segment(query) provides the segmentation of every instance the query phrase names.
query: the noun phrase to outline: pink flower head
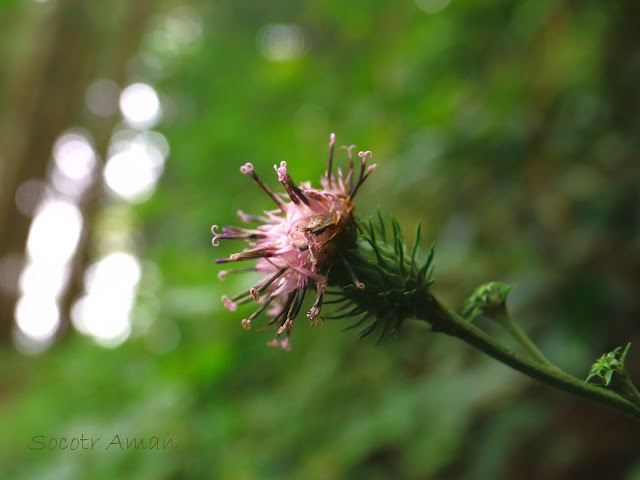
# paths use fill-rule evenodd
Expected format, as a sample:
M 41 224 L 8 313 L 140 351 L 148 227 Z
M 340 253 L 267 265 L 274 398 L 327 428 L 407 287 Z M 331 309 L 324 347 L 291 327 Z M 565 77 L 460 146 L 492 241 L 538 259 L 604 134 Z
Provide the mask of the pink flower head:
M 284 161 L 274 168 L 278 178 L 286 190 L 286 194 L 277 194 L 264 184 L 254 171 L 250 162 L 240 168 L 242 173 L 250 175 L 276 205 L 276 209 L 264 211 L 264 215 L 256 216 L 239 211 L 238 215 L 243 222 L 259 224 L 254 228 L 224 227 L 212 226 L 213 243 L 216 247 L 221 239 L 242 239 L 247 241 L 250 248 L 215 261 L 221 263 L 257 259 L 255 267 L 222 271 L 218 276 L 222 278 L 229 273 L 252 271 L 265 275 L 253 288 L 229 298 L 226 294 L 222 298 L 225 308 L 234 312 L 239 305 L 253 301 L 259 304 L 258 310 L 241 321 L 244 328 L 249 329 L 253 320 L 264 311 L 272 317 L 267 324 L 277 326 L 275 338 L 267 345 L 290 350 L 290 345 L 288 337 L 293 329 L 293 322 L 300 310 L 307 289 L 316 286 L 316 298 L 312 308 L 306 313 L 313 326 L 319 323 L 322 300 L 328 281 L 329 270 L 336 260 L 345 261 L 334 242 L 352 223 L 354 206 L 352 201 L 358 190 L 376 165 L 366 166 L 366 162 L 372 158 L 371 151 L 359 152 L 360 166 L 357 177 L 354 169 L 352 152 L 355 146 L 344 147 L 348 153 L 349 167 L 346 176 L 338 167 L 337 175 L 333 175 L 333 156 L 335 145 L 335 133 L 330 135 L 328 168 L 320 181 L 322 189 L 312 188 L 309 182 L 297 186 L 292 179 Z M 352 275 L 355 284 L 360 288 L 365 287 Z

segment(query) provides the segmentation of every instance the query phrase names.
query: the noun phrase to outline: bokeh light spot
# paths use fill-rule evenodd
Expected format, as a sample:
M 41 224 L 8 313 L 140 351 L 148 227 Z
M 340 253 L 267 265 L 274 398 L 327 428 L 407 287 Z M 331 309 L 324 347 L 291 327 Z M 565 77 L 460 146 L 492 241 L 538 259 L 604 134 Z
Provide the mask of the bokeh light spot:
M 58 298 L 64 290 L 67 284 L 69 275 L 69 269 L 68 265 L 62 266 L 46 262 L 34 262 L 27 265 L 22 272 L 19 282 L 19 288 L 23 295 L 38 295 L 39 297 Z
M 305 42 L 303 32 L 301 28 L 295 25 L 276 24 L 272 24 L 264 27 L 258 34 L 258 47 L 261 53 L 269 60 L 277 62 L 282 62 L 292 60 L 299 57 L 304 53 L 305 47 Z
M 19 327 L 15 326 L 12 330 L 12 338 L 14 345 L 18 351 L 25 355 L 37 355 L 46 351 L 53 343 L 54 336 L 43 339 L 36 339 L 24 333 Z
M 446 8 L 449 4 L 451 0 L 416 0 L 416 4 L 420 9 L 426 13 L 431 14 L 439 13 Z
M 53 148 L 53 155 L 55 167 L 51 172 L 50 177 L 51 182 L 57 191 L 70 198 L 79 198 L 92 183 L 98 160 L 92 144 L 87 135 L 79 131 L 70 131 L 61 135 L 56 141 Z
M 77 300 L 71 311 L 72 324 L 81 333 L 92 336 L 96 342 L 105 347 L 113 348 L 125 342 L 131 332 L 130 315 L 133 299 L 126 296 L 113 296 L 103 291 L 102 294 L 98 293 L 89 294 Z
M 141 277 L 142 270 L 139 260 L 133 255 L 126 252 L 115 252 L 104 257 L 89 267 L 85 273 L 85 286 L 86 294 L 77 300 L 72 308 L 71 315 L 72 324 L 81 333 L 92 336 L 100 345 L 110 348 L 116 347 L 125 341 L 131 335 L 131 314 L 136 294 L 136 289 Z
M 89 292 L 100 291 L 113 293 L 116 291 L 129 291 L 137 286 L 141 276 L 141 265 L 135 256 L 129 253 L 123 252 L 116 252 L 106 256 L 89 267 L 85 273 L 85 289 Z
M 100 117 L 109 117 L 115 114 L 118 110 L 118 103 L 120 92 L 120 88 L 114 81 L 107 79 L 96 79 L 87 89 L 85 98 L 87 106 L 91 112 Z
M 131 130 L 124 130 L 115 135 L 109 150 L 113 153 L 106 165 L 104 171 L 105 182 L 112 192 L 122 198 L 132 202 L 140 202 L 148 199 L 155 187 L 156 183 L 163 171 L 164 162 L 169 151 L 168 141 L 162 135 L 156 132 L 145 132 L 141 134 L 133 135 Z
M 154 174 L 154 166 L 149 156 L 129 150 L 115 155 L 109 159 L 104 171 L 105 180 L 109 188 L 120 197 L 132 201 L 139 201 L 146 200 L 153 189 L 155 184 L 156 178 Z
M 35 261 L 51 262 L 61 266 L 68 261 L 74 253 L 81 234 L 83 221 L 81 212 L 75 204 L 62 200 L 51 200 L 45 202 L 39 209 L 32 223 L 27 242 L 27 251 L 30 257 Z
M 58 307 L 54 299 L 44 298 L 35 294 L 22 296 L 18 301 L 15 308 L 15 314 L 16 324 L 25 335 L 35 340 L 46 340 L 50 338 L 55 334 L 60 322 Z
M 122 113 L 126 121 L 133 127 L 143 129 L 151 128 L 157 124 L 161 117 L 161 107 L 158 95 L 152 86 L 142 83 L 134 83 L 125 88 L 121 93 L 119 105 Z
M 40 204 L 47 199 L 52 197 L 53 193 L 51 189 L 44 181 L 36 179 L 30 179 L 21 184 L 18 188 L 15 195 L 16 208 L 24 215 L 30 217 L 35 214 Z

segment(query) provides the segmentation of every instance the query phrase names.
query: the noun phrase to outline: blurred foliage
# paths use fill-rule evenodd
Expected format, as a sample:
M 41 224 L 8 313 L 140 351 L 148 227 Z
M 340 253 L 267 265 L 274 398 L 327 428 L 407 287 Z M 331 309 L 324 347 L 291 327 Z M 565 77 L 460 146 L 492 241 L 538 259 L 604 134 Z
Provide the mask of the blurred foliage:
M 636 2 L 509 0 L 384 2 L 380 1 L 235 2 L 194 0 L 159 4 L 129 74 L 129 81 L 144 81 L 160 91 L 165 117 L 159 128 L 170 142 L 171 154 L 156 194 L 134 210 L 138 254 L 157 266 L 161 285 L 151 294 L 140 293 L 140 311 L 153 319 L 149 329 L 138 328 L 125 344 L 110 351 L 73 332 L 43 355 L 28 357 L 8 349 L 0 351 L 0 462 L 4 479 L 95 478 L 333 479 L 640 478 L 639 426 L 613 412 L 544 388 L 448 339 L 432 336 L 424 326 L 407 323 L 397 337 L 374 344 L 340 332 L 345 320 L 313 329 L 299 322 L 291 354 L 266 348 L 270 332 L 244 331 L 239 324 L 244 312 L 224 312 L 219 296 L 241 290 L 246 280 L 233 277 L 220 284 L 212 260 L 232 251 L 211 249 L 209 225 L 235 222 L 235 211 L 260 212 L 269 202 L 238 169 L 249 160 L 271 185 L 276 184 L 271 165 L 285 159 L 295 180 L 317 180 L 325 167 L 327 135 L 335 130 L 339 142 L 373 151 L 378 168 L 359 194 L 358 214 L 372 215 L 378 205 L 397 216 L 408 234 L 421 218 L 424 238 L 437 240 L 435 291 L 457 309 L 478 284 L 495 279 L 519 285 L 509 296 L 510 308 L 555 363 L 582 377 L 599 353 L 630 340 L 640 344 L 640 161 L 640 93 L 640 35 Z M 32 436 L 71 437 L 100 437 L 103 448 L 115 437 L 171 437 L 178 448 L 162 451 L 41 451 L 28 449 Z M 49 4 L 13 1 L 0 4 L 0 53 L 15 62 L 28 41 L 31 19 Z M 299 57 L 276 62 L 264 56 L 264 27 L 274 24 L 296 25 L 305 37 Z M 632 378 L 640 379 L 640 361 L 632 351 L 625 364 Z M 0 89 L 15 74 L 0 64 Z

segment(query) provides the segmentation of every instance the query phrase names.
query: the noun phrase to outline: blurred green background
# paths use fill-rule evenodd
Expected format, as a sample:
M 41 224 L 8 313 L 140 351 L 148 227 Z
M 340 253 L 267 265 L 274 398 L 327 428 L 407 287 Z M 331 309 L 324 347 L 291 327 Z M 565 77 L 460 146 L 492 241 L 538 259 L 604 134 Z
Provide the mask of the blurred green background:
M 631 377 L 640 382 L 640 9 L 638 2 L 522 0 L 306 1 L 302 2 L 7 0 L 0 2 L 0 451 L 0 478 L 25 479 L 536 479 L 640 479 L 640 424 L 617 413 L 537 384 L 455 341 L 431 334 L 424 325 L 408 322 L 396 338 L 360 341 L 337 320 L 314 329 L 299 321 L 290 353 L 265 347 L 272 333 L 240 328 L 247 311 L 227 312 L 219 296 L 238 292 L 252 280 L 232 276 L 220 283 L 213 260 L 233 252 L 234 245 L 211 248 L 211 224 L 237 224 L 236 210 L 258 213 L 270 202 L 238 168 L 248 160 L 271 186 L 277 184 L 272 165 L 285 159 L 296 181 L 317 180 L 325 169 L 328 134 L 336 131 L 338 142 L 372 150 L 379 167 L 358 195 L 357 213 L 364 217 L 382 209 L 397 216 L 410 238 L 419 219 L 426 238 L 437 242 L 435 293 L 457 310 L 476 285 L 492 279 L 515 283 L 508 305 L 551 360 L 581 378 L 598 355 L 628 341 L 635 342 L 627 361 Z M 69 440 L 82 436 L 100 438 L 94 450 L 35 450 L 34 436 Z M 122 440 L 160 438 L 160 450 L 106 448 L 116 435 Z

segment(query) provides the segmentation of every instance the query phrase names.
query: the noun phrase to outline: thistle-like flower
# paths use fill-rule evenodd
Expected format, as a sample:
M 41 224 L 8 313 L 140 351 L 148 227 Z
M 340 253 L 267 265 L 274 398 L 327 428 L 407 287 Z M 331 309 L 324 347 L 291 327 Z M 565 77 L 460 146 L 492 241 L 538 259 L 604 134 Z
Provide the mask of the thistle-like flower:
M 330 134 L 328 167 L 321 181 L 321 189 L 312 188 L 309 182 L 295 185 L 284 162 L 274 169 L 287 194 L 276 194 L 265 185 L 248 163 L 241 167 L 241 172 L 250 175 L 278 207 L 258 216 L 237 212 L 245 223 L 258 223 L 254 228 L 222 227 L 220 234 L 216 225 L 212 227 L 214 247 L 223 239 L 244 239 L 250 248 L 215 261 L 221 263 L 257 259 L 255 267 L 221 271 L 219 279 L 232 272 L 254 271 L 265 275 L 255 286 L 233 297 L 223 296 L 222 301 L 228 310 L 235 311 L 239 305 L 253 301 L 258 304 L 258 309 L 241 323 L 248 330 L 253 320 L 263 312 L 271 316 L 266 326 L 275 326 L 277 331 L 269 346 L 290 350 L 289 337 L 307 290 L 315 286 L 315 301 L 307 314 L 312 326 L 318 325 L 325 291 L 336 295 L 329 302 L 337 309 L 325 318 L 350 319 L 355 322 L 344 329 L 363 327 L 361 338 L 378 329 L 381 340 L 387 333 L 396 333 L 407 319 L 418 319 L 430 325 L 432 331 L 456 337 L 507 365 L 548 384 L 616 408 L 640 419 L 640 395 L 623 366 L 629 346 L 620 354 L 620 348 L 604 356 L 594 364 L 586 382 L 565 373 L 546 359 L 506 310 L 505 299 L 512 286 L 492 282 L 477 289 L 464 307 L 469 318 L 463 319 L 441 303 L 431 292 L 434 250 L 433 245 L 424 258 L 420 246 L 420 223 L 417 224 L 414 246 L 409 250 L 398 222 L 391 216 L 389 232 L 379 210 L 377 221 L 356 222 L 353 198 L 376 165 L 366 166 L 372 152 L 359 152 L 359 173 L 353 164 L 353 146 L 345 147 L 350 164 L 346 175 L 339 169 L 333 174 L 335 135 Z M 472 323 L 473 317 L 490 314 L 507 329 L 529 355 L 524 356 L 513 351 L 488 335 Z M 585 384 L 595 377 L 602 378 L 606 388 Z
M 333 157 L 335 146 L 335 134 L 330 134 L 328 168 L 320 181 L 322 189 L 313 189 L 308 181 L 297 186 L 288 172 L 286 162 L 281 162 L 280 167 L 274 166 L 278 179 L 284 186 L 287 194 L 275 194 L 255 173 L 251 162 L 239 168 L 241 172 L 250 176 L 266 193 L 276 205 L 276 209 L 263 211 L 264 215 L 254 216 L 238 211 L 239 216 L 244 223 L 259 223 L 255 228 L 223 227 L 219 233 L 217 224 L 212 227 L 213 238 L 212 243 L 216 247 L 221 239 L 245 239 L 251 248 L 215 261 L 219 263 L 258 259 L 254 267 L 221 271 L 218 276 L 221 280 L 228 273 L 254 271 L 265 275 L 253 288 L 230 298 L 224 294 L 222 301 L 228 310 L 235 311 L 238 305 L 253 301 L 259 304 L 258 309 L 242 322 L 244 328 L 249 329 L 253 320 L 264 311 L 271 317 L 266 326 L 277 325 L 276 337 L 267 345 L 290 350 L 289 336 L 307 290 L 315 285 L 316 291 L 315 302 L 307 314 L 312 326 L 319 325 L 321 307 L 331 268 L 336 262 L 341 262 L 347 271 L 351 271 L 336 243 L 353 225 L 354 198 L 360 187 L 377 165 L 365 165 L 373 157 L 370 151 L 359 151 L 360 165 L 358 174 L 354 169 L 353 160 L 354 145 L 345 148 L 349 161 L 349 168 L 345 176 L 339 167 L 335 176 L 333 172 Z M 353 283 L 362 290 L 364 285 L 352 274 Z

